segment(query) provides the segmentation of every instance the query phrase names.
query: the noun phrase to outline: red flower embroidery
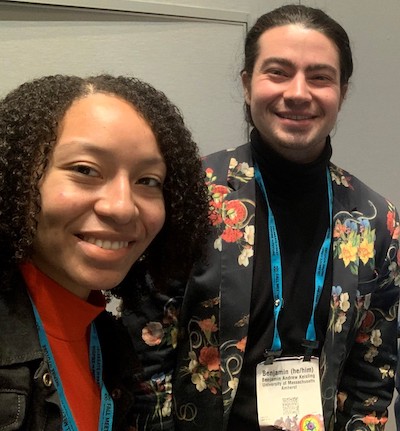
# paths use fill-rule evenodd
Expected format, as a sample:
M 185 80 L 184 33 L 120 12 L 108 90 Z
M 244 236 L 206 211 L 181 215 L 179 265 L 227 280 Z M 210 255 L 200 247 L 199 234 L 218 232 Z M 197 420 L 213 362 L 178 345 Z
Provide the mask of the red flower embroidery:
M 221 235 L 221 238 L 225 241 L 229 243 L 233 243 L 237 241 L 239 239 L 243 237 L 243 233 L 240 230 L 229 227 L 227 227 L 223 232 Z
M 241 339 L 236 345 L 236 347 L 239 351 L 244 352 L 245 350 L 246 343 L 247 341 L 247 337 L 245 337 Z
M 200 352 L 199 359 L 200 364 L 206 366 L 209 371 L 218 371 L 220 366 L 220 361 L 218 349 L 215 347 L 203 347 Z
M 336 222 L 335 227 L 334 225 L 333 236 L 335 238 L 339 238 L 344 234 L 346 233 L 346 227 L 342 224 L 340 222 Z
M 211 197 L 215 200 L 219 202 L 227 195 L 229 191 L 228 187 L 221 185 L 212 185 L 210 189 Z
M 394 211 L 389 211 L 387 214 L 387 227 L 391 235 L 393 234 L 395 227 L 395 215 Z
M 225 205 L 226 215 L 224 219 L 225 224 L 229 226 L 237 225 L 241 223 L 246 219 L 247 215 L 247 210 L 244 204 L 238 200 L 227 201 Z
M 367 311 L 367 312 L 361 326 L 362 329 L 365 330 L 371 329 L 375 321 L 375 317 L 373 313 L 371 311 Z
M 205 319 L 198 322 L 198 323 L 203 332 L 216 332 L 218 329 L 217 325 L 215 324 L 215 320 L 211 319 Z

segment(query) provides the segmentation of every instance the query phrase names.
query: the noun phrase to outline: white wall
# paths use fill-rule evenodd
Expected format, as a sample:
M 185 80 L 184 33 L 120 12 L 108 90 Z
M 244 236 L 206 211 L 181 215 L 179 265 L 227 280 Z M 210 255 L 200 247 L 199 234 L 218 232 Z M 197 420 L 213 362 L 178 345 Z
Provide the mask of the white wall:
M 348 33 L 351 41 L 355 68 L 347 98 L 341 112 L 337 126 L 333 134 L 333 161 L 357 176 L 371 187 L 393 202 L 400 208 L 400 110 L 399 106 L 400 96 L 400 0 L 299 0 L 293 2 L 321 8 L 341 23 Z M 260 14 L 291 1 L 261 0 L 168 0 L 167 3 L 248 12 L 250 26 Z M 239 53 L 237 59 L 237 74 L 241 65 L 241 47 L 234 42 L 225 48 Z M 200 146 L 207 152 L 210 143 L 199 142 Z M 235 83 L 238 92 L 240 92 L 239 84 Z
M 382 1 L 370 0 L 305 0 L 300 3 L 322 8 L 341 23 L 348 32 L 352 44 L 355 69 L 347 99 L 343 107 L 333 141 L 334 153 L 334 161 L 358 176 L 374 189 L 400 206 L 400 110 L 399 106 L 400 94 L 400 0 L 386 0 Z

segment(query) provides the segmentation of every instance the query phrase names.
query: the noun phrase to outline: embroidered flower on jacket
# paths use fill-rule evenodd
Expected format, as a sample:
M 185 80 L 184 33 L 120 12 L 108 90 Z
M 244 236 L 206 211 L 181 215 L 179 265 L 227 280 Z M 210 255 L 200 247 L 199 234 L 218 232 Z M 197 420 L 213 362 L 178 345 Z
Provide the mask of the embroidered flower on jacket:
M 361 260 L 364 264 L 365 266 L 368 262 L 368 261 L 374 257 L 374 243 L 372 242 L 367 242 L 369 241 L 365 238 L 364 238 L 361 243 L 358 250 L 358 254 Z
M 244 238 L 248 244 L 252 246 L 254 245 L 254 241 L 255 229 L 254 225 L 249 225 L 245 227 L 245 229 Z
M 210 210 L 209 217 L 212 225 L 215 227 L 217 236 L 214 242 L 214 249 L 221 251 L 224 243 L 231 244 L 237 244 L 239 248 L 238 264 L 242 266 L 248 266 L 253 255 L 254 237 L 254 225 L 248 224 L 254 215 L 249 215 L 248 205 L 254 206 L 254 202 L 246 199 L 241 200 L 237 199 L 229 200 L 228 198 L 231 191 L 228 187 L 220 184 L 216 184 L 217 179 L 212 168 L 206 168 L 206 178 L 210 199 Z M 233 157 L 230 161 L 228 176 L 242 182 L 247 182 L 253 178 L 255 170 L 246 163 L 240 163 Z
M 193 373 L 191 379 L 192 383 L 196 386 L 196 389 L 200 392 L 201 392 L 207 388 L 207 383 L 206 385 L 205 379 L 203 375 L 198 373 Z
M 217 347 L 203 347 L 200 351 L 199 359 L 199 363 L 202 365 L 206 366 L 209 371 L 218 371 L 220 367 L 220 363 L 219 352 Z
M 351 273 L 357 275 L 359 262 L 361 261 L 363 265 L 368 266 L 373 270 L 375 263 L 375 229 L 371 229 L 370 219 L 361 213 L 354 211 L 353 213 L 343 212 L 338 213 L 335 217 L 335 221 L 333 231 L 333 257 L 342 260 L 345 267 L 350 269 Z M 373 212 L 372 217 L 376 217 L 377 210 L 370 201 Z
M 348 397 L 348 395 L 346 392 L 340 391 L 337 394 L 337 407 L 339 411 L 343 411 L 344 409 L 344 404 Z
M 375 425 L 379 425 L 379 424 L 383 425 L 387 422 L 388 418 L 386 417 L 379 418 L 374 415 L 367 415 L 362 418 L 362 422 L 367 425 L 372 426 L 375 428 Z
M 215 315 L 210 316 L 212 317 L 199 320 L 195 319 L 191 320 L 188 327 L 189 335 L 189 339 L 194 341 L 194 345 L 192 345 L 189 351 L 189 361 L 188 365 L 181 368 L 181 373 L 191 375 L 191 382 L 195 385 L 197 390 L 201 392 L 207 389 L 214 395 L 220 390 L 220 357 L 219 350 L 217 346 L 217 339 L 216 335 L 218 328 Z M 215 298 L 210 302 L 215 305 L 219 305 Z M 209 308 L 210 301 L 206 301 L 204 307 Z
M 239 163 L 235 158 L 231 158 L 229 164 L 229 166 L 228 177 L 237 179 L 242 182 L 247 182 L 252 178 L 254 177 L 254 167 L 250 167 L 248 163 L 247 162 L 243 162 Z
M 396 216 L 396 211 L 394 206 L 388 201 L 387 226 L 388 230 L 392 237 L 392 245 L 388 254 L 388 258 L 390 259 L 389 270 L 390 271 L 389 275 L 388 282 L 393 282 L 396 286 L 400 286 L 400 224 Z
M 387 228 L 390 234 L 390 235 L 394 237 L 394 239 L 397 239 L 399 235 L 399 225 L 396 219 L 395 207 L 389 202 L 388 202 L 387 223 Z
M 377 403 L 378 399 L 380 399 L 376 396 L 373 396 L 369 398 L 365 400 L 364 400 L 363 404 L 368 407 L 371 406 L 372 406 Z
M 172 373 L 163 374 L 165 373 L 159 373 L 154 375 L 147 381 L 143 383 L 143 390 L 149 394 L 154 394 L 156 398 L 156 403 L 154 411 L 154 417 L 158 417 L 161 425 L 162 421 L 162 418 L 170 416 L 172 412 Z
M 357 262 L 358 256 L 357 251 L 358 253 L 358 244 L 356 243 L 348 242 L 346 243 L 344 242 L 339 245 L 340 251 L 339 256 L 339 260 L 340 259 L 344 260 L 343 261 L 346 268 L 351 262 Z
M 351 182 L 352 177 L 348 175 L 346 177 L 344 170 L 332 164 L 331 165 L 330 170 L 332 179 L 337 185 L 346 187 L 347 188 L 353 189 Z
M 373 347 L 370 347 L 364 356 L 364 360 L 367 362 L 368 362 L 372 363 L 374 359 L 378 354 L 379 353 L 377 348 L 375 346 L 371 346 Z
M 342 330 L 343 325 L 346 321 L 346 317 L 345 313 L 341 312 L 340 311 L 337 315 L 336 320 L 335 318 L 334 330 L 336 333 L 340 333 Z
M 246 267 L 250 264 L 249 259 L 254 256 L 254 251 L 252 247 L 244 247 L 241 252 L 238 258 L 238 262 L 240 266 L 241 265 Z
M 395 375 L 395 371 L 394 370 L 390 368 L 390 366 L 386 364 L 382 367 L 379 368 L 379 369 L 381 373 L 382 379 L 389 378 L 393 379 Z
M 376 330 L 372 330 L 370 338 L 371 344 L 376 347 L 378 347 L 382 344 L 381 331 L 378 329 L 374 329 Z
M 342 287 L 338 285 L 332 287 L 331 311 L 331 320 L 329 323 L 328 328 L 332 330 L 336 333 L 341 333 L 343 325 L 347 320 L 346 313 L 350 308 L 349 295 L 347 292 L 342 293 Z
M 145 343 L 150 346 L 155 346 L 160 344 L 164 335 L 163 325 L 159 322 L 149 322 L 142 330 L 142 338 Z
M 239 379 L 235 377 L 228 381 L 228 386 L 231 390 L 231 395 L 230 395 L 232 400 L 235 398 L 238 386 L 239 380 Z
M 346 293 L 341 293 L 339 297 L 339 307 L 342 311 L 346 313 L 349 309 L 350 307 L 349 296 L 348 292 L 344 292 Z
M 229 226 L 225 228 L 220 237 L 223 241 L 230 243 L 239 242 L 237 241 L 243 237 L 243 233 L 239 230 L 235 228 Z
M 236 347 L 239 351 L 244 352 L 245 350 L 246 345 L 247 341 L 247 336 L 241 339 L 241 340 L 237 342 Z
M 203 331 L 203 332 L 208 333 L 215 332 L 219 329 L 218 328 L 215 322 L 215 316 L 210 317 L 212 318 L 205 319 L 198 322 L 198 324 Z

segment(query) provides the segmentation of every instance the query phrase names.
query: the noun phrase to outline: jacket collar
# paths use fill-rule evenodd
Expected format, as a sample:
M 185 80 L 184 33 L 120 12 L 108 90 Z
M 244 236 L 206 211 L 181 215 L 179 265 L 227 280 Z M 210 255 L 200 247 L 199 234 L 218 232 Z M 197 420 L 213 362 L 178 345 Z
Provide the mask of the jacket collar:
M 35 360 L 43 358 L 43 354 L 39 343 L 33 311 L 25 285 L 19 272 L 14 276 L 10 287 L 0 290 L 0 366 L 6 366 Z

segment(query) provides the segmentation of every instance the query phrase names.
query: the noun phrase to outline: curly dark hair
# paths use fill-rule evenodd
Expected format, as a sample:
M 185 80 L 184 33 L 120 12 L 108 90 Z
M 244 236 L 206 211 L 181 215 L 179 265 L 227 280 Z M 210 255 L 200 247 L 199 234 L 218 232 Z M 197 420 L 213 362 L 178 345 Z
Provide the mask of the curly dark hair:
M 45 171 L 50 154 L 56 142 L 58 125 L 73 102 L 90 94 L 103 93 L 115 95 L 132 104 L 135 109 L 149 124 L 156 138 L 167 167 L 167 174 L 163 190 L 165 203 L 166 219 L 162 229 L 146 251 L 146 258 L 137 265 L 151 275 L 157 287 L 162 288 L 171 280 L 178 280 L 187 277 L 194 262 L 202 256 L 208 230 L 208 198 L 198 149 L 177 107 L 171 103 L 163 93 L 137 78 L 104 74 L 85 78 L 62 75 L 47 76 L 24 83 L 0 100 L 0 267 L 4 275 L 18 268 L 18 264 L 30 258 L 36 230 L 36 217 L 40 209 L 40 196 L 38 185 Z M 135 263 L 128 278 L 135 277 Z

